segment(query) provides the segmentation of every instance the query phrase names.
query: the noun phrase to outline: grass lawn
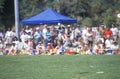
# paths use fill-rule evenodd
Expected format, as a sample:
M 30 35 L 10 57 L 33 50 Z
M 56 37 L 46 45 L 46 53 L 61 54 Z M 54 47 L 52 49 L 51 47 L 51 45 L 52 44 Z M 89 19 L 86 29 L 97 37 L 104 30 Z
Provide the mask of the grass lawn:
M 120 55 L 70 55 L 48 56 L 38 55 L 36 56 L 0 56 L 0 79 L 120 79 Z

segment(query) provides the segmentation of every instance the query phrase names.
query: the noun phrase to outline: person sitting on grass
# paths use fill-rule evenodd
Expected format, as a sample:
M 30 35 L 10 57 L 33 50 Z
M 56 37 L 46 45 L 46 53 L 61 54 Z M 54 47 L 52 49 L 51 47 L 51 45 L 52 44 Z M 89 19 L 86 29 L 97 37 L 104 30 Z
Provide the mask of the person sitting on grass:
M 37 46 L 36 47 L 37 54 L 42 54 L 44 52 L 43 48 L 44 50 L 44 45 L 41 43 L 43 42 L 39 42 Z
M 82 54 L 89 54 L 89 47 L 90 49 L 89 40 L 87 38 L 84 42 L 83 46 L 83 50 Z
M 119 46 L 117 41 L 113 41 L 113 44 L 111 45 L 111 49 L 114 55 L 115 54 L 119 54 L 120 50 L 119 51 Z
M 25 42 L 22 48 L 21 53 L 22 55 L 26 55 L 30 53 L 29 52 L 28 40 L 25 40 Z
M 100 41 L 96 42 L 96 43 L 93 47 L 93 54 L 98 54 L 96 55 L 101 54 L 103 53 L 103 48 L 101 42 L 102 41 Z
M 79 37 L 78 40 L 78 47 L 76 51 L 77 53 L 82 54 L 83 54 L 83 51 L 84 43 L 81 37 Z
M 60 42 L 58 42 L 57 45 L 54 50 L 54 53 L 58 55 L 59 54 L 64 54 L 64 50 L 65 52 L 64 48 Z
M 113 42 L 113 40 L 109 38 L 107 38 L 105 42 L 105 53 L 110 54 L 111 54 L 113 53 L 109 50 L 111 50 L 111 46 Z
M 11 55 L 15 55 L 17 50 L 15 44 L 16 43 L 12 43 L 12 46 L 10 48 L 10 53 Z
M 70 33 L 69 35 L 68 33 L 67 38 L 64 43 L 64 47 L 72 47 L 72 43 L 70 37 Z
M 48 47 L 47 45 L 46 50 L 47 54 L 51 54 L 50 55 L 52 54 L 54 50 L 54 46 L 50 43 L 48 43 Z
M 79 46 L 78 40 L 77 42 L 74 38 L 72 41 L 72 45 L 74 46 L 71 47 L 76 48 L 80 47 Z
M 33 38 L 29 38 L 28 41 L 28 45 L 27 49 L 28 51 L 28 55 L 34 54 L 36 53 L 31 51 L 35 50 L 33 48 Z
M 10 53 L 10 49 L 11 45 L 10 44 L 6 44 L 4 52 L 5 55 L 9 55 Z

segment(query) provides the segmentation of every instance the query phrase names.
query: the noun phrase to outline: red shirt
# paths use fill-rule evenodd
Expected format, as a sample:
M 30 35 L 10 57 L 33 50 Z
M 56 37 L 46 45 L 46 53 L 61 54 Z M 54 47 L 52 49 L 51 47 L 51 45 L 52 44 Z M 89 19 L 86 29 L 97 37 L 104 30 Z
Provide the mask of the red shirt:
M 112 35 L 112 31 L 110 30 L 105 30 L 104 33 L 104 37 L 106 38 L 110 38 Z

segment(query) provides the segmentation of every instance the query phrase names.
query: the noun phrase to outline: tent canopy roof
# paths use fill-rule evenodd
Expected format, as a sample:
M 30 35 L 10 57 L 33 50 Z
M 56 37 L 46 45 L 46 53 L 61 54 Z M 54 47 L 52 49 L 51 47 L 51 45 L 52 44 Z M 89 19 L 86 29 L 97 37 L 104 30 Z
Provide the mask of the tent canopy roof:
M 28 18 L 22 20 L 22 24 L 51 24 L 60 23 L 64 24 L 73 23 L 77 23 L 77 20 L 66 16 L 62 15 L 59 13 L 58 13 L 55 11 L 49 8 L 49 9 L 46 10 L 36 15 L 29 18 Z

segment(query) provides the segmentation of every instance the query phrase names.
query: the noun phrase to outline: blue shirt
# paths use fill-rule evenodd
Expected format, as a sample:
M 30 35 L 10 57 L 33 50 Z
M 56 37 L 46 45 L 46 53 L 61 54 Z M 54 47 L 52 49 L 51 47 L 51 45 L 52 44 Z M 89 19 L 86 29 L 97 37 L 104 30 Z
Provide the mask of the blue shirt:
M 46 32 L 46 37 L 49 38 L 51 37 L 50 32 Z
M 36 38 L 41 38 L 42 34 L 40 33 L 42 32 L 36 31 L 34 35 L 35 38 L 38 39 Z

